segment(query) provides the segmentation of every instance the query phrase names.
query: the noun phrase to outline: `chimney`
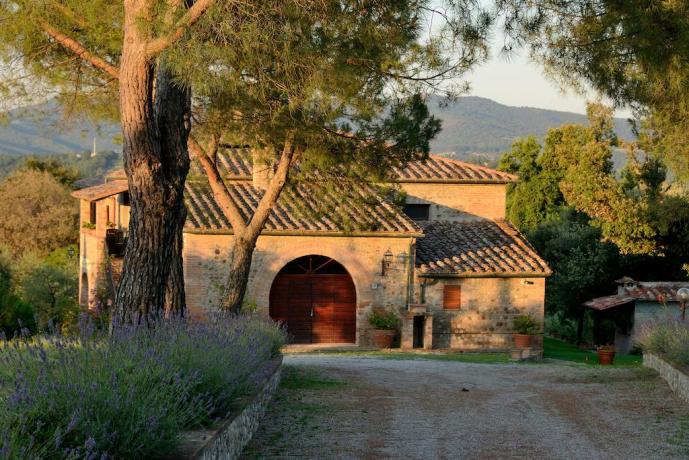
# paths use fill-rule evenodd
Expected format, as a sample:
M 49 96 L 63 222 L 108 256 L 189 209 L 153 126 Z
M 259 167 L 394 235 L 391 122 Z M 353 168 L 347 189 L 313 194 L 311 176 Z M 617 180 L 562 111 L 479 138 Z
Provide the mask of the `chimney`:
M 257 188 L 264 190 L 266 190 L 273 175 L 273 166 L 271 161 L 270 163 L 270 151 L 267 149 L 252 149 L 252 185 Z

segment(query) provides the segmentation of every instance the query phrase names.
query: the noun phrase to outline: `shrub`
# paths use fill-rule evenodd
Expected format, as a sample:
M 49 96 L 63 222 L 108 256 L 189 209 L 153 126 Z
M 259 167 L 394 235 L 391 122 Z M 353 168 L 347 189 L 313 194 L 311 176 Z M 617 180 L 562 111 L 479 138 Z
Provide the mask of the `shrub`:
M 521 315 L 516 317 L 515 317 L 513 321 L 514 331 L 519 334 L 526 334 L 531 335 L 540 333 L 540 324 L 534 318 L 529 315 Z
M 684 366 L 689 366 L 689 322 L 670 316 L 656 318 L 643 323 L 638 327 L 634 339 L 640 345 L 643 350 L 663 355 L 672 362 Z
M 566 317 L 562 311 L 546 316 L 544 324 L 545 332 L 550 336 L 574 343 L 577 338 L 577 325 L 575 320 Z
M 373 311 L 368 317 L 368 321 L 375 329 L 386 330 L 394 330 L 398 327 L 399 320 L 395 313 L 391 311 Z
M 207 425 L 217 418 L 226 416 L 235 398 L 251 387 L 250 376 L 263 362 L 275 356 L 283 342 L 283 332 L 273 323 L 255 316 L 234 317 L 219 314 L 204 322 L 168 321 L 151 328 L 121 326 L 110 336 L 97 335 L 92 325 L 84 327 L 80 336 L 70 338 L 58 335 L 0 342 L 0 378 L 3 368 L 13 370 L 0 385 L 0 458 L 146 458 L 164 455 L 174 449 L 181 430 Z

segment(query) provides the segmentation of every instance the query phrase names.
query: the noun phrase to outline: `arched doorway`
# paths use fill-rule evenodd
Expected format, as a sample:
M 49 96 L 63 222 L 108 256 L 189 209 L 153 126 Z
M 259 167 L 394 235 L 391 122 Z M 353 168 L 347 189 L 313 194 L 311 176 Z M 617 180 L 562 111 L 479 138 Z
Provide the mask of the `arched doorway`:
M 271 318 L 284 323 L 294 343 L 354 343 L 356 330 L 356 292 L 352 278 L 343 266 L 332 258 L 316 255 L 311 255 L 296 259 L 286 265 L 278 274 L 273 282 L 270 293 L 269 309 Z

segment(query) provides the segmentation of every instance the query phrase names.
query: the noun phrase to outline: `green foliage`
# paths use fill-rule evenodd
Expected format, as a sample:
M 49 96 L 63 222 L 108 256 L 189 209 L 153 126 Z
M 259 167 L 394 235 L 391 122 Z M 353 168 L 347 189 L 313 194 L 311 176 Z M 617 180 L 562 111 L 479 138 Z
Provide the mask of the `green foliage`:
M 533 335 L 537 334 L 541 332 L 541 324 L 535 320 L 532 316 L 528 315 L 521 315 L 513 318 L 513 325 L 514 331 L 518 334 L 522 334 Z
M 399 319 L 397 315 L 393 312 L 388 310 L 382 311 L 375 311 L 375 310 L 369 314 L 368 319 L 369 323 L 376 329 L 385 330 L 396 330 L 399 323 Z
M 66 186 L 71 186 L 74 182 L 80 178 L 80 173 L 76 168 L 68 166 L 56 159 L 40 159 L 35 157 L 31 157 L 26 160 L 25 167 L 26 169 L 35 171 L 46 172 L 53 176 L 57 181 Z
M 549 278 L 546 294 L 546 311 L 551 314 L 562 310 L 568 318 L 579 319 L 583 313 L 583 302 L 597 296 L 608 294 L 618 273 L 619 261 L 619 250 L 611 243 L 601 241 L 601 231 L 589 225 L 587 217 L 568 210 L 557 220 L 545 223 L 529 234 L 529 239 L 537 250 L 546 260 L 553 271 L 553 275 Z
M 36 325 L 39 330 L 45 330 L 52 325 L 65 333 L 75 332 L 81 310 L 77 303 L 78 281 L 78 257 L 69 255 L 70 248 L 73 254 L 77 253 L 75 247 L 57 249 L 43 258 L 30 253 L 25 254 L 17 263 L 14 269 L 14 291 L 25 304 L 30 306 L 36 320 Z
M 16 294 L 13 289 L 13 283 L 12 260 L 6 255 L 8 251 L 0 249 L 0 332 L 11 337 L 17 331 L 24 327 L 34 331 L 35 328 L 33 311 L 28 304 L 22 301 Z
M 16 171 L 0 183 L 0 240 L 13 251 L 14 256 L 19 257 L 26 252 L 34 252 L 43 255 L 53 250 L 75 243 L 78 237 L 78 202 L 70 196 L 70 190 L 54 178 L 50 173 L 32 170 Z

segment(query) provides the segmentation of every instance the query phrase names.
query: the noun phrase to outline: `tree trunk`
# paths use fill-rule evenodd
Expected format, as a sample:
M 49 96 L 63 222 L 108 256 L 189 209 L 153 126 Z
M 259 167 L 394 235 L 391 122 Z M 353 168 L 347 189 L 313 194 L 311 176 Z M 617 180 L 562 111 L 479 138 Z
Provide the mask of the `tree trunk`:
M 235 235 L 234 241 L 227 280 L 224 286 L 224 292 L 221 307 L 223 310 L 240 313 L 246 291 L 253 253 L 258 235 L 252 238 L 247 238 Z
M 170 268 L 176 241 L 181 230 L 180 218 L 188 161 L 185 148 L 170 148 L 170 144 L 186 146 L 186 139 L 181 139 L 179 129 L 164 129 L 165 136 L 161 135 L 160 125 L 167 125 L 171 119 L 159 120 L 157 114 L 169 114 L 166 100 L 177 100 L 167 91 L 172 91 L 169 75 L 158 80 L 155 63 L 145 49 L 149 37 L 140 21 L 144 14 L 145 3 L 135 0 L 127 0 L 125 4 L 125 21 L 123 49 L 120 70 L 120 102 L 123 136 L 124 166 L 128 177 L 131 202 L 129 236 L 125 253 L 122 278 L 118 289 L 113 320 L 122 323 L 150 323 L 163 315 Z M 184 112 L 177 112 L 176 116 L 184 123 Z

